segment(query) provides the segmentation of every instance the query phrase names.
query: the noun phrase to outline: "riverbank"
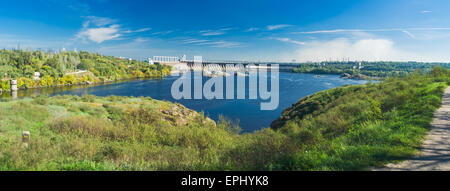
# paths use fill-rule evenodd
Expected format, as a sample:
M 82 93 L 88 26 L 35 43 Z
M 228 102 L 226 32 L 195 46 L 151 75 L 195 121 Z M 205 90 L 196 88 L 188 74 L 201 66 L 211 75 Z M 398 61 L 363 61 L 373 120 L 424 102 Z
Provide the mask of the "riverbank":
M 376 62 L 361 62 L 351 61 L 343 62 L 332 61 L 328 62 L 308 63 L 301 63 L 291 71 L 300 73 L 323 74 L 331 74 L 340 75 L 345 78 L 350 79 L 378 80 L 384 79 L 390 77 L 404 77 L 414 73 L 415 72 L 422 73 L 426 73 L 430 71 L 435 67 L 441 67 L 449 69 L 450 65 L 449 63 L 437 63 L 395 62 L 386 62 L 382 61 Z
M 377 81 L 382 79 L 379 77 L 372 76 L 368 76 L 361 74 L 352 74 L 344 73 L 340 75 L 342 78 L 347 79 L 364 80 L 375 80 Z
M 52 94 L 52 92 L 60 92 L 77 89 L 80 88 L 85 88 L 99 86 L 104 85 L 115 84 L 132 81 L 139 80 L 158 80 L 163 78 L 166 77 L 166 76 L 162 77 L 141 77 L 143 78 L 135 77 L 122 79 L 103 81 L 94 82 L 90 83 L 81 83 L 70 85 L 64 85 L 46 86 L 29 88 L 25 89 L 23 88 L 16 91 L 15 92 L 15 96 L 13 96 L 13 91 L 9 90 L 11 91 L 0 92 L 0 100 L 3 96 L 3 98 L 11 98 L 26 97 L 26 95 L 31 95 L 36 96 L 35 92 L 48 92 L 44 94 L 47 95 Z
M 153 77 L 150 76 L 146 77 L 138 77 L 120 78 L 112 80 L 101 80 L 103 81 L 98 80 L 81 82 L 76 83 L 76 82 L 72 84 L 73 83 L 67 84 L 58 84 L 45 86 L 41 86 L 29 87 L 28 88 L 22 87 L 15 91 L 31 90 L 34 89 L 53 88 L 65 87 L 70 86 L 74 86 L 93 85 L 99 85 L 106 84 L 117 83 L 130 80 L 149 79 L 160 79 L 168 75 L 169 74 L 162 74 L 161 76 L 157 76 Z M 14 92 L 10 89 L 3 91 L 1 88 L 0 90 L 0 95 L 2 95 L 2 93 L 9 93 Z
M 125 59 L 82 51 L 78 52 L 72 51 L 65 51 L 57 53 L 39 51 L 7 50 L 4 49 L 0 51 L 0 71 L 2 71 L 2 76 L 0 80 L 0 86 L 1 92 L 7 92 L 18 89 L 27 89 L 47 87 L 66 86 L 81 84 L 86 84 L 99 83 L 131 78 L 156 77 L 162 77 L 170 74 L 171 67 L 162 65 L 151 65 L 148 63 L 131 59 Z

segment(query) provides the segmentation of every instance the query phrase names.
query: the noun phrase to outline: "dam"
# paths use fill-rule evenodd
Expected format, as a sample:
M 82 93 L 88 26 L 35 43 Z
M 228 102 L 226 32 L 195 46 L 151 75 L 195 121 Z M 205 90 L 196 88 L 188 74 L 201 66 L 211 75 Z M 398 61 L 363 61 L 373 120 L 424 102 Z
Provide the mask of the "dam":
M 181 58 L 170 56 L 154 56 L 153 59 L 148 58 L 150 64 L 154 64 L 169 65 L 173 67 L 177 71 L 183 71 L 187 70 L 198 71 L 206 70 L 213 71 L 237 71 L 235 72 L 244 71 L 250 69 L 264 68 L 269 70 L 275 67 L 280 71 L 290 71 L 294 68 L 298 67 L 300 65 L 297 63 L 290 63 L 268 62 L 240 61 L 234 61 L 212 60 L 203 60 L 201 56 L 194 56 L 194 60 L 187 60 L 185 55 Z

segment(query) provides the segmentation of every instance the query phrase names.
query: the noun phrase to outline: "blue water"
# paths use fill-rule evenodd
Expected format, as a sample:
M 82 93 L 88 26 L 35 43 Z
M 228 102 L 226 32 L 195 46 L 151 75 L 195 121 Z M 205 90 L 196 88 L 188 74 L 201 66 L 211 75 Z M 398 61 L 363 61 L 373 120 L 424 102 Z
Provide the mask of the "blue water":
M 171 88 L 172 84 L 178 77 L 171 76 L 158 80 L 152 79 L 129 81 L 117 83 L 66 90 L 59 92 L 53 92 L 48 94 L 55 95 L 61 95 L 68 94 L 79 95 L 90 94 L 98 96 L 107 96 L 111 95 L 124 96 L 148 96 L 160 100 L 166 100 L 180 103 L 191 109 L 198 111 L 204 111 L 207 116 L 217 121 L 220 114 L 234 121 L 239 123 L 244 132 L 249 132 L 270 126 L 271 122 L 280 117 L 283 110 L 290 106 L 301 98 L 316 92 L 341 86 L 348 84 L 362 84 L 367 82 L 362 80 L 343 79 L 336 75 L 323 75 L 319 79 L 312 74 L 307 74 L 284 72 L 279 72 L 279 105 L 277 109 L 263 112 L 260 108 L 261 101 L 268 102 L 265 100 L 254 100 L 248 99 L 248 77 L 246 77 L 247 81 L 246 99 L 218 100 L 208 100 L 204 99 L 200 100 L 188 99 L 175 100 L 171 94 Z M 203 77 L 203 82 L 211 78 Z M 270 82 L 268 85 L 270 91 Z

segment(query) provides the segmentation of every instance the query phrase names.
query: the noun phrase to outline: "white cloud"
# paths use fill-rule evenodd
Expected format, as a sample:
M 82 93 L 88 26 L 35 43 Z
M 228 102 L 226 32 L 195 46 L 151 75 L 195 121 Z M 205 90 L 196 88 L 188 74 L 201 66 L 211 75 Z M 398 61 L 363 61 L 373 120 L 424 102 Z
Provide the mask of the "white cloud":
M 414 35 L 408 31 L 406 30 L 401 31 L 406 34 L 412 38 L 415 39 L 416 38 L 415 35 Z
M 429 28 L 395 28 L 375 29 L 336 29 L 324 30 L 308 31 L 292 32 L 292 34 L 318 34 L 337 33 L 346 33 L 365 32 L 380 32 L 399 31 L 403 32 L 406 31 L 429 31 L 446 30 L 450 30 L 450 28 L 448 27 L 431 27 Z
M 212 36 L 225 34 L 225 32 L 221 31 L 212 31 L 208 32 L 205 32 L 200 35 L 204 36 Z
M 184 44 L 188 44 L 201 43 L 206 42 L 209 40 L 205 40 L 191 39 L 186 39 L 185 41 L 184 39 L 182 43 Z
M 211 41 L 199 43 L 196 45 L 211 45 L 210 47 L 227 48 L 236 47 L 240 46 L 240 43 L 236 42 L 232 42 L 220 40 L 221 41 Z
M 150 41 L 150 39 L 148 38 L 143 38 L 139 37 L 133 40 L 135 41 L 133 42 L 138 43 L 142 43 Z
M 189 44 L 196 45 L 200 46 L 207 45 L 210 47 L 225 48 L 239 47 L 242 44 L 238 42 L 225 41 L 223 40 L 216 40 L 218 41 L 199 39 L 187 39 L 182 41 L 182 44 Z
M 267 30 L 275 30 L 288 27 L 292 25 L 282 24 L 280 25 L 269 25 L 267 26 Z
M 420 12 L 423 14 L 431 13 L 433 11 L 428 10 L 424 10 Z
M 116 20 L 104 17 L 88 16 L 87 17 L 83 17 L 86 19 L 81 30 L 76 34 L 76 39 L 82 39 L 85 43 L 87 39 L 88 40 L 98 43 L 101 43 L 108 40 L 113 40 L 123 35 L 121 34 L 120 33 L 120 25 L 116 24 Z
M 111 25 L 107 27 L 90 28 L 86 28 L 81 31 L 77 34 L 77 37 L 82 39 L 86 39 L 86 38 L 97 43 L 101 43 L 107 40 L 111 40 L 117 38 L 121 36 L 122 35 L 118 33 L 119 31 L 119 25 Z
M 136 33 L 143 32 L 151 30 L 151 28 L 142 28 L 140 29 L 132 31 L 134 30 L 129 30 L 123 32 L 125 33 Z
M 211 46 L 211 47 L 224 48 L 232 48 L 241 46 L 241 43 L 237 42 L 221 41 L 217 41 L 216 44 Z
M 151 30 L 151 28 L 143 28 L 135 30 L 124 30 L 120 28 L 120 25 L 116 24 L 118 22 L 114 19 L 104 17 L 90 16 L 86 16 L 82 26 L 82 29 L 76 34 L 76 38 L 74 40 L 82 39 L 84 43 L 88 40 L 98 43 L 101 43 L 108 40 L 113 40 L 118 39 L 125 34 L 136 33 L 143 32 Z
M 92 25 L 99 27 L 105 26 L 111 24 L 116 23 L 117 21 L 113 19 L 104 17 L 90 16 L 85 16 L 87 17 L 83 17 L 87 20 L 83 23 L 83 27 L 86 28 Z
M 244 31 L 246 32 L 250 32 L 259 30 L 259 28 L 255 28 L 253 27 L 252 28 L 248 28 L 248 29 Z
M 341 38 L 329 41 L 320 41 L 310 42 L 304 47 L 297 50 L 293 56 L 299 61 L 318 61 L 335 60 L 339 61 L 345 59 L 355 60 L 374 61 L 405 61 L 414 60 L 416 56 L 400 50 L 395 47 L 393 41 L 386 39 L 361 39 L 353 42 L 345 38 Z
M 233 30 L 233 28 L 221 28 L 223 29 L 213 30 L 206 30 L 200 31 L 200 35 L 205 36 L 211 36 L 222 35 L 226 33 L 226 31 Z
M 152 35 L 167 35 L 174 32 L 173 30 L 169 30 L 165 31 L 153 32 Z
M 298 34 L 315 34 L 328 33 L 332 33 L 349 32 L 362 32 L 365 30 L 353 29 L 333 29 L 331 30 L 323 30 L 311 31 L 295 32 L 293 33 Z
M 141 28 L 143 29 L 139 29 L 133 32 L 143 32 L 151 30 L 151 28 Z
M 279 41 L 291 43 L 299 45 L 305 45 L 306 43 L 301 41 L 293 40 L 289 38 L 281 38 L 273 37 L 269 39 L 274 39 Z

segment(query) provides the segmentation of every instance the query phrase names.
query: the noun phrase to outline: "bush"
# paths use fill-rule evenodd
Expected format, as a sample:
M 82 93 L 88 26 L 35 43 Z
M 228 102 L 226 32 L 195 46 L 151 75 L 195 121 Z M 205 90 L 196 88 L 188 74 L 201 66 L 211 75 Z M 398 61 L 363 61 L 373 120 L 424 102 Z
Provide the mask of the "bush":
M 122 118 L 123 114 L 124 116 L 124 112 L 120 107 L 116 107 L 112 105 L 108 104 L 104 104 L 103 107 L 105 108 L 109 115 L 108 116 L 109 119 L 113 121 L 117 121 Z
M 97 96 L 91 95 L 85 94 L 87 95 L 83 95 L 81 99 L 82 101 L 87 102 L 94 102 L 96 97 Z
M 113 127 L 112 124 L 105 120 L 94 117 L 88 116 L 73 116 L 68 118 L 58 119 L 50 124 L 50 129 L 58 133 L 67 134 L 74 134 L 78 136 L 87 137 L 96 137 L 106 139 L 114 139 L 118 137 L 121 133 L 118 129 Z
M 35 98 L 34 97 L 33 103 L 41 105 L 47 105 L 49 104 L 49 100 L 47 99 L 50 99 L 46 96 L 39 96 Z
M 0 83 L 0 87 L 2 90 L 3 91 L 9 91 L 10 89 L 10 81 L 8 80 L 1 80 Z

